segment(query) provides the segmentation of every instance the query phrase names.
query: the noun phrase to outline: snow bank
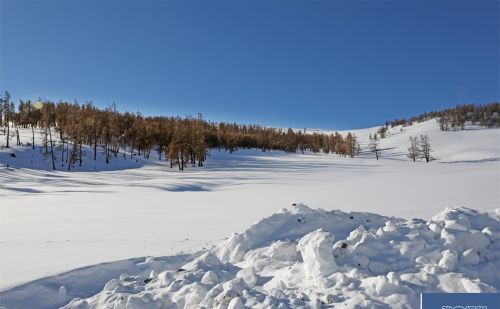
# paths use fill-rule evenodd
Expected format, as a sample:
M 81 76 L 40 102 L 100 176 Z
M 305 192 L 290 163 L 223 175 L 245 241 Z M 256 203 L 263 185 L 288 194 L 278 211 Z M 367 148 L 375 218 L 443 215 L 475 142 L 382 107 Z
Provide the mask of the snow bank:
M 341 305 L 346 308 L 397 307 L 419 308 L 420 292 L 492 292 L 500 289 L 500 208 L 490 212 L 481 212 L 466 208 L 447 208 L 428 221 L 417 219 L 407 220 L 368 213 L 314 210 L 300 204 L 284 210 L 260 221 L 241 234 L 235 234 L 218 245 L 195 254 L 184 256 L 175 263 L 166 263 L 154 258 L 146 259 L 128 272 L 107 282 L 100 292 L 91 296 L 69 300 L 75 291 L 67 285 L 63 287 L 50 282 L 43 295 L 53 295 L 54 304 L 61 305 L 61 298 L 68 302 L 63 308 L 254 308 L 285 308 L 294 307 L 315 308 Z M 8 291 L 1 295 L 1 305 L 13 308 Z

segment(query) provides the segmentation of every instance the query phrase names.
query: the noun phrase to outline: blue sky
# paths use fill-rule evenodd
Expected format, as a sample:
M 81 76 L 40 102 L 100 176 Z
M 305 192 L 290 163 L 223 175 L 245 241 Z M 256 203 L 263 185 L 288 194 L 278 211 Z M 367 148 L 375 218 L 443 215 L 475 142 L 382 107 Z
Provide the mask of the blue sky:
M 120 110 L 140 111 L 144 114 L 181 115 L 202 113 L 206 119 L 217 121 L 231 121 L 281 126 L 344 129 L 378 125 L 384 121 L 467 102 L 484 103 L 499 100 L 499 3 L 495 1 L 258 1 L 186 1 L 172 2 L 150 1 L 0 1 L 0 91 L 9 90 L 14 98 L 92 101 L 98 106 L 105 106 L 115 100 Z

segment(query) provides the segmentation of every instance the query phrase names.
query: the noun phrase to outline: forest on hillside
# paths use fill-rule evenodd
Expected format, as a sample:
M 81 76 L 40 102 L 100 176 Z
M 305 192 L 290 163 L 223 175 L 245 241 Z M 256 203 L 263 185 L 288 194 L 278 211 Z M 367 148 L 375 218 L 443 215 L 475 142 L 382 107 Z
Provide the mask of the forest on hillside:
M 411 117 L 407 119 L 396 119 L 392 121 L 387 121 L 384 126 L 387 127 L 394 127 L 398 125 L 408 126 L 416 122 L 422 122 L 431 119 L 438 119 L 442 131 L 454 130 L 464 130 L 466 122 L 470 122 L 473 125 L 477 125 L 488 128 L 496 127 L 500 127 L 500 103 L 495 102 L 484 104 L 485 105 L 465 104 L 458 105 L 453 108 L 444 109 L 439 111 L 426 112 L 419 115 Z
M 0 125 L 8 136 L 13 134 L 16 138 L 16 144 L 20 145 L 18 128 L 31 128 L 33 137 L 30 146 L 35 148 L 35 131 L 41 131 L 43 138 L 43 147 L 46 153 L 54 156 L 54 148 L 58 147 L 69 163 L 68 170 L 74 164 L 82 161 L 82 150 L 84 145 L 93 148 L 93 159 L 96 160 L 98 149 L 104 149 L 106 163 L 121 152 L 131 157 L 136 154 L 149 158 L 152 150 L 155 150 L 159 160 L 168 160 L 171 167 L 177 165 L 181 171 L 189 164 L 203 165 L 209 149 L 222 149 L 232 152 L 240 148 L 255 148 L 263 151 L 278 150 L 289 152 L 305 151 L 331 153 L 352 157 L 358 154 L 360 148 L 355 134 L 348 133 L 345 137 L 339 133 L 329 134 L 316 133 L 308 134 L 306 130 L 300 131 L 266 127 L 258 125 L 244 125 L 224 122 L 216 123 L 204 120 L 200 113 L 197 118 L 191 117 L 142 116 L 140 113 L 118 112 L 115 103 L 104 109 L 98 108 L 89 102 L 84 104 L 38 100 L 34 102 L 20 100 L 16 109 L 7 92 L 2 99 L 0 113 Z M 9 136 L 5 146 L 9 147 Z
M 500 127 L 500 103 L 495 102 L 484 104 L 485 105 L 465 104 L 458 105 L 453 108 L 444 109 L 440 111 L 436 111 L 426 112 L 419 115 L 411 117 L 407 119 L 404 118 L 387 121 L 378 129 L 377 134 L 380 138 L 384 138 L 387 131 L 390 127 L 394 127 L 399 125 L 404 126 L 408 126 L 414 123 L 418 123 L 432 119 L 437 119 L 441 130 L 444 131 L 453 131 L 465 129 L 465 124 L 468 123 L 486 128 Z
M 334 153 L 346 157 L 356 157 L 361 150 L 357 137 L 350 132 L 344 135 L 337 132 L 330 134 L 316 132 L 310 133 L 305 130 L 299 130 L 275 128 L 258 125 L 246 125 L 222 122 L 217 123 L 205 120 L 200 114 L 196 117 L 143 116 L 139 113 L 119 112 L 114 103 L 106 108 L 102 109 L 95 106 L 90 102 L 84 104 L 63 102 L 54 102 L 46 100 L 28 101 L 20 100 L 16 107 L 8 92 L 0 99 L 0 126 L 7 136 L 5 146 L 10 147 L 10 137 L 14 136 L 17 145 L 21 145 L 18 128 L 32 128 L 32 142 L 28 144 L 35 149 L 35 131 L 40 132 L 43 138 L 42 145 L 45 153 L 52 156 L 52 167 L 56 170 L 54 153 L 57 148 L 68 163 L 68 169 L 78 162 L 81 166 L 83 146 L 87 146 L 93 149 L 93 160 L 97 160 L 97 151 L 104 150 L 106 163 L 113 157 L 117 157 L 120 152 L 131 157 L 138 155 L 149 159 L 153 149 L 160 160 L 168 160 L 171 167 L 177 166 L 181 171 L 189 164 L 202 166 L 210 149 L 222 149 L 232 152 L 242 148 L 254 148 L 262 151 L 277 150 L 292 152 Z M 390 126 L 401 125 L 405 126 L 437 117 L 442 130 L 454 130 L 463 129 L 466 121 L 486 127 L 500 127 L 500 103 L 491 103 L 486 105 L 459 105 L 454 108 L 436 112 L 425 113 L 415 117 L 387 122 L 370 139 L 370 150 L 378 156 L 377 139 L 385 137 L 385 133 Z

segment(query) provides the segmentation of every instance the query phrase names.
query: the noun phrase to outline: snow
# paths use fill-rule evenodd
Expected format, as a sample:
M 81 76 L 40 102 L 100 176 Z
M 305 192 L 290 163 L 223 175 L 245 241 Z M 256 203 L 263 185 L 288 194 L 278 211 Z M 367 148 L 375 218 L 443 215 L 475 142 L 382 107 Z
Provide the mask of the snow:
M 187 304 L 203 301 L 209 308 L 216 301 L 235 308 L 279 303 L 294 307 L 330 302 L 364 306 L 387 304 L 393 306 L 406 302 L 416 306 L 419 291 L 499 291 L 498 267 L 498 207 L 500 200 L 500 129 L 473 129 L 442 133 L 435 120 L 404 127 L 394 127 L 380 143 L 382 150 L 380 161 L 365 151 L 356 159 L 340 158 L 334 155 L 294 154 L 240 150 L 234 153 L 212 151 L 204 168 L 190 167 L 182 172 L 168 167 L 168 162 L 158 161 L 153 152 L 151 160 L 118 156 L 106 165 L 101 153 L 94 164 L 92 149 L 87 148 L 82 167 L 52 172 L 50 158 L 26 146 L 0 150 L 0 299 L 0 306 L 50 308 L 68 304 L 75 296 L 86 300 L 72 301 L 73 308 L 85 308 L 100 301 L 112 301 L 144 308 L 157 302 Z M 429 135 L 435 161 L 411 163 L 406 157 L 408 136 Z M 377 128 L 356 131 L 363 145 Z M 313 208 L 300 205 L 269 217 L 277 209 L 301 201 Z M 21 142 L 31 142 L 31 130 L 21 129 Z M 306 287 L 289 291 L 294 285 Z M 331 245 L 332 256 L 324 249 Z
M 243 232 L 204 250 L 195 253 L 159 258 L 136 259 L 110 273 L 114 277 L 106 283 L 100 282 L 90 275 L 95 272 L 95 267 L 41 280 L 3 293 L 2 304 L 14 308 L 20 298 L 28 307 L 36 303 L 38 309 L 62 306 L 66 309 L 75 308 L 232 308 L 305 307 L 342 305 L 348 308 L 379 306 L 383 308 L 408 307 L 419 308 L 420 292 L 494 292 L 500 289 L 500 238 L 500 209 L 482 212 L 466 208 L 449 208 L 432 217 L 429 221 L 414 219 L 409 220 L 368 213 L 316 210 L 300 204 L 261 220 Z M 79 296 L 83 287 L 94 282 L 94 290 L 83 298 Z M 478 244 L 468 239 L 487 239 Z M 431 229 L 430 225 L 441 226 L 440 230 Z M 110 266 L 104 264 L 101 269 L 109 271 Z M 463 221 L 472 223 L 463 229 Z M 117 275 L 122 269 L 127 269 L 127 273 Z M 474 227 L 484 227 L 481 232 Z M 103 286 L 96 292 L 95 286 Z

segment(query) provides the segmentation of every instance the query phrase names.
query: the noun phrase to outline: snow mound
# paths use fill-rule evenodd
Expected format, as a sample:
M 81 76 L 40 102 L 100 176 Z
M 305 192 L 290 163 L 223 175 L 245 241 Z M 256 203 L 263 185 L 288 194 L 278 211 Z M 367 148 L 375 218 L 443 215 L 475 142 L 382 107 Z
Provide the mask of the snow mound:
M 348 308 L 385 308 L 404 307 L 418 308 L 420 292 L 492 292 L 500 290 L 500 211 L 480 212 L 466 208 L 449 208 L 436 215 L 429 221 L 417 219 L 407 220 L 368 213 L 314 210 L 300 203 L 262 220 L 242 233 L 233 235 L 218 245 L 193 255 L 184 265 L 174 268 L 162 264 L 163 270 L 155 259 L 147 259 L 142 265 L 151 264 L 136 275 L 123 275 L 108 282 L 100 292 L 87 298 L 75 298 L 62 308 L 271 308 L 286 308 L 293 307 L 312 308 L 342 306 Z M 57 291 L 60 298 L 68 297 L 71 291 L 61 287 Z

